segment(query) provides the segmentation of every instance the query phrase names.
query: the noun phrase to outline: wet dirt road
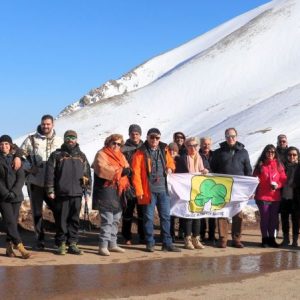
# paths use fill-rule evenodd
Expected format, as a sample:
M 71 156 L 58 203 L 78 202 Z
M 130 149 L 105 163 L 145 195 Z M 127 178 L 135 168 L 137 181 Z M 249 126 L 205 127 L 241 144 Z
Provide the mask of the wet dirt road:
M 234 282 L 276 271 L 296 269 L 300 267 L 300 253 L 296 250 L 265 253 L 256 255 L 246 255 L 209 258 L 205 257 L 185 257 L 156 260 L 139 261 L 121 264 L 93 265 L 36 266 L 10 267 L 0 267 L 0 299 L 96 299 L 126 297 L 137 295 L 143 296 L 177 290 L 224 282 Z

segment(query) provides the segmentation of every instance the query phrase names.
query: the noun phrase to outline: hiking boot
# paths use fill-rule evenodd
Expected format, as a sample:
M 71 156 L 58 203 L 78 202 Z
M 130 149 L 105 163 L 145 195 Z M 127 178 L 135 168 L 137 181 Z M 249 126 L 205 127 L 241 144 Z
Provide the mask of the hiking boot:
M 268 239 L 268 237 L 263 237 L 262 240 L 261 247 L 264 248 L 268 248 L 269 244 Z
M 39 251 L 43 251 L 45 248 L 45 242 L 42 240 L 38 240 L 35 246 L 35 249 Z
M 293 238 L 292 247 L 298 247 L 298 233 L 297 235 L 293 235 Z
M 232 241 L 232 247 L 237 248 L 244 248 L 244 246 L 240 241 L 236 240 L 234 241 Z
M 268 244 L 269 246 L 274 248 L 278 248 L 279 246 L 276 241 L 275 238 L 276 237 L 269 237 L 269 241 Z
M 146 251 L 149 252 L 154 252 L 155 250 L 155 249 L 154 245 L 151 245 L 147 244 L 146 247 Z
M 68 248 L 68 253 L 71 254 L 78 255 L 82 255 L 83 253 L 83 251 L 79 249 L 76 243 L 71 243 Z
M 281 246 L 288 246 L 290 243 L 289 235 L 288 234 L 284 234 L 282 244 L 281 242 Z
M 15 257 L 17 256 L 15 252 L 14 251 L 12 242 L 7 242 L 6 251 L 6 256 L 9 257 Z
M 119 253 L 123 253 L 126 251 L 124 249 L 118 246 L 116 246 L 108 249 L 110 250 L 108 251 L 113 252 Z
M 99 247 L 98 254 L 104 256 L 110 256 L 110 252 L 109 252 L 108 248 L 104 247 Z
M 192 240 L 191 236 L 187 236 L 184 238 L 185 244 L 185 249 L 192 250 L 196 249 L 195 248 L 192 242 Z
M 195 236 L 197 237 L 192 237 L 192 243 L 195 249 L 204 249 L 205 247 L 200 241 L 200 236 Z
M 219 239 L 218 246 L 218 248 L 226 248 L 227 246 L 227 240 L 221 239 Z
M 167 252 L 181 252 L 181 249 L 176 247 L 172 244 L 170 245 L 163 245 L 162 247 L 162 251 Z
M 27 259 L 30 258 L 31 255 L 30 252 L 27 251 L 22 243 L 19 243 L 16 247 L 20 253 L 23 259 Z
M 58 248 L 56 252 L 58 255 L 65 255 L 66 253 L 66 244 L 67 243 L 63 242 L 58 246 Z

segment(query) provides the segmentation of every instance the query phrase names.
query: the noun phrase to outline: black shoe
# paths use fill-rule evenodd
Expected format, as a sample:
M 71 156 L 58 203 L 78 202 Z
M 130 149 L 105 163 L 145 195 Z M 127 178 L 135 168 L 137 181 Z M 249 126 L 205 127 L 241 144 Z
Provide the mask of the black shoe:
M 155 250 L 155 249 L 154 245 L 146 245 L 146 251 L 149 252 L 154 252 Z
M 163 245 L 162 247 L 162 251 L 167 252 L 181 252 L 181 249 L 176 247 L 172 244 L 170 245 Z
M 264 248 L 268 248 L 269 244 L 268 246 L 269 239 L 266 237 L 267 238 L 262 238 L 262 240 L 261 247 Z
M 270 247 L 277 248 L 279 247 L 279 243 L 278 245 L 275 239 L 275 237 L 269 237 L 268 240 L 268 244 Z
M 37 241 L 35 248 L 37 250 L 41 251 L 45 249 L 45 245 L 44 241 Z

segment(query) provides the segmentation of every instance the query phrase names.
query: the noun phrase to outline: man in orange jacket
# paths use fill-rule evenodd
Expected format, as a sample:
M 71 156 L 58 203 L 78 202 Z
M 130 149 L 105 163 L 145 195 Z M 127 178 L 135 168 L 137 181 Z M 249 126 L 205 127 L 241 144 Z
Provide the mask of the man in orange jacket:
M 146 251 L 150 252 L 154 252 L 155 241 L 153 236 L 154 226 L 154 219 L 155 205 L 157 207 L 160 218 L 162 237 L 162 250 L 165 251 L 180 252 L 181 250 L 173 245 L 170 233 L 170 200 L 168 194 L 166 175 L 174 171 L 175 167 L 174 161 L 169 152 L 166 144 L 160 142 L 161 132 L 156 128 L 150 128 L 147 134 L 147 140 L 136 152 L 133 157 L 132 162 L 133 175 L 132 180 L 136 193 L 138 204 L 143 205 L 143 220 L 146 244 Z

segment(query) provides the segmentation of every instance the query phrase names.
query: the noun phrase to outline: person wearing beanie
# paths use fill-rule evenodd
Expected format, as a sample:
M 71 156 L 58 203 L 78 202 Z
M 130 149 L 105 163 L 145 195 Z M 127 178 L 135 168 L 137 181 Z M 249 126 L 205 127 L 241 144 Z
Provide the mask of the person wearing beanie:
M 23 155 L 25 159 L 24 166 L 25 171 L 27 172 L 26 183 L 28 191 L 34 223 L 34 227 L 37 239 L 35 248 L 38 250 L 43 250 L 45 246 L 44 222 L 43 219 L 43 202 L 45 201 L 48 207 L 52 210 L 55 219 L 55 211 L 53 201 L 46 197 L 44 186 L 45 180 L 46 163 L 51 153 L 60 147 L 63 142 L 62 138 L 56 135 L 54 128 L 54 118 L 50 115 L 44 115 L 41 119 L 41 124 L 37 127 L 37 131 L 26 138 L 20 147 L 23 152 Z
M 77 142 L 77 133 L 72 130 L 67 130 L 64 135 L 64 142 L 60 148 L 53 152 L 47 162 L 45 185 L 47 196 L 55 203 L 56 219 L 56 235 L 55 239 L 58 246 L 57 254 L 62 255 L 66 255 L 66 246 L 69 245 L 68 249 L 68 253 L 78 255 L 84 253 L 77 247 L 79 224 L 79 217 L 83 193 L 83 189 L 91 191 L 91 177 L 90 166 L 85 154 L 81 151 Z
M 122 234 L 125 240 L 125 244 L 130 245 L 132 244 L 132 236 L 131 229 L 133 220 L 133 216 L 135 208 L 137 212 L 137 224 L 139 240 L 139 243 L 144 243 L 143 217 L 142 206 L 137 204 L 137 199 L 134 193 L 132 193 L 132 197 L 128 198 L 126 208 L 125 206 L 123 210 L 122 227 Z M 131 166 L 133 154 L 142 146 L 143 142 L 141 138 L 142 131 L 140 126 L 136 124 L 129 125 L 129 139 L 127 139 L 124 145 L 121 150 L 127 160 Z M 131 187 L 132 185 L 131 173 L 128 177 L 130 181 Z
M 18 231 L 18 220 L 21 203 L 24 199 L 22 189 L 25 179 L 25 174 L 22 167 L 15 171 L 12 166 L 13 159 L 12 148 L 12 140 L 10 136 L 6 135 L 2 135 L 0 138 L 0 210 L 6 229 L 7 234 L 6 241 L 6 256 L 11 257 L 17 257 L 13 249 L 18 249 L 24 259 L 30 258 L 30 253 L 25 249 Z
M 155 207 L 157 207 L 160 219 L 162 238 L 162 251 L 180 252 L 181 250 L 173 245 L 170 230 L 170 200 L 167 188 L 167 175 L 175 170 L 175 164 L 166 144 L 160 141 L 161 133 L 159 129 L 155 128 L 150 128 L 147 133 L 147 139 L 139 149 L 134 153 L 132 160 L 132 168 L 133 172 L 132 181 L 137 198 L 138 204 L 143 205 L 143 214 L 144 228 L 146 247 L 146 251 L 151 252 L 155 252 L 154 227 L 154 219 Z

